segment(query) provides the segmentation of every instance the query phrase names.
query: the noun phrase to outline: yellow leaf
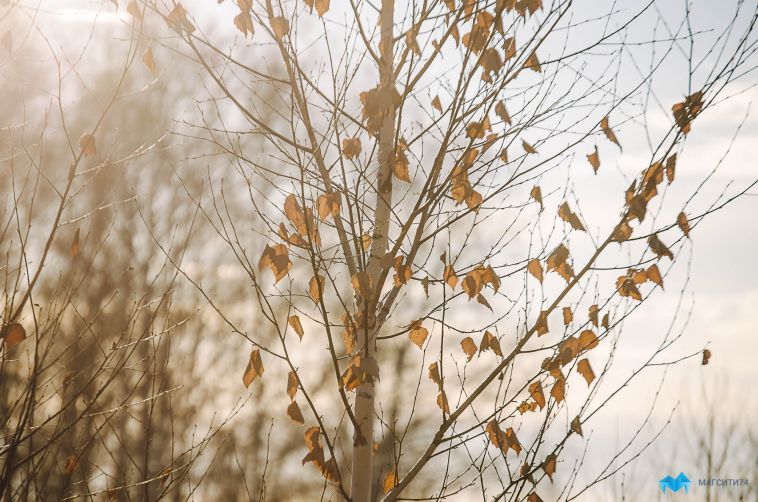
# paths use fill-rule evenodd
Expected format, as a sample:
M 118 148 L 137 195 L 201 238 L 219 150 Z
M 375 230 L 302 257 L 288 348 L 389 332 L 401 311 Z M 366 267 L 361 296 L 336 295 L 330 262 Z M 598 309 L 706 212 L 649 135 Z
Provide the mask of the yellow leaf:
M 564 325 L 567 325 L 573 321 L 573 315 L 570 308 L 568 307 L 564 307 L 563 310 L 563 315 Z
M 428 370 L 429 378 L 436 384 L 440 387 L 442 387 L 442 381 L 437 362 L 430 363 Z
M 271 25 L 274 35 L 278 39 L 283 39 L 284 36 L 289 33 L 290 28 L 288 20 L 282 16 L 276 16 L 271 21 Z
M 395 468 L 385 474 L 383 481 L 383 489 L 385 494 L 389 493 L 397 484 L 397 472 Z
M 449 413 L 449 408 L 447 399 L 444 390 L 443 390 L 438 393 L 437 402 L 438 407 L 445 413 Z

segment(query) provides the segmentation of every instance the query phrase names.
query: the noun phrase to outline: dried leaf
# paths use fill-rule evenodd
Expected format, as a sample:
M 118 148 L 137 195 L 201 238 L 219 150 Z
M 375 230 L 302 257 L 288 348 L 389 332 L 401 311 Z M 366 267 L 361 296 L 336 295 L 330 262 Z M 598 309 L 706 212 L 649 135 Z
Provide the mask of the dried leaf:
M 542 311 L 539 316 L 535 324 L 535 329 L 540 337 L 541 336 L 548 333 L 549 331 L 547 319 L 547 312 Z
M 258 376 L 262 376 L 264 369 L 260 356 L 259 349 L 255 348 L 251 352 L 248 364 L 243 375 L 243 383 L 247 388 Z
M 589 330 L 584 330 L 580 333 L 579 340 L 579 350 L 590 350 L 598 346 L 599 341 L 597 337 L 593 331 Z
M 523 66 L 526 69 L 530 69 L 538 73 L 541 73 L 541 66 L 537 56 L 536 52 L 532 52 L 525 62 Z
M 287 416 L 294 422 L 300 425 L 304 425 L 304 418 L 300 409 L 296 401 L 292 401 L 289 405 L 287 409 Z
M 534 186 L 531 191 L 530 194 L 531 197 L 540 204 L 540 207 L 542 211 L 543 205 L 541 191 L 540 187 L 538 186 Z
M 298 379 L 297 374 L 293 371 L 288 372 L 287 387 L 287 393 L 290 399 L 293 401 L 298 389 Z
M 477 347 L 475 343 L 471 337 L 465 337 L 461 342 L 461 346 L 464 352 L 467 356 L 467 362 L 470 362 L 476 353 L 477 351 Z
M 646 271 L 646 276 L 647 274 L 648 279 L 652 281 L 658 285 L 663 288 L 663 283 L 661 275 L 659 270 L 656 264 L 652 264 Z
M 551 395 L 555 400 L 557 402 L 562 402 L 565 398 L 565 385 L 563 379 L 558 379 L 556 381 L 551 389 Z
M 588 360 L 589 359 L 584 358 L 578 362 L 577 367 L 577 371 L 584 377 L 587 382 L 588 387 L 595 378 L 595 375 Z
M 439 98 L 439 96 L 435 96 L 432 101 L 432 105 L 437 111 L 442 112 L 442 107 L 441 102 Z
M 661 242 L 657 236 L 657 234 L 652 234 L 648 239 L 648 243 L 652 251 L 657 255 L 659 260 L 662 256 L 667 256 L 671 261 L 674 258 L 672 253 L 666 245 Z
M 506 109 L 504 102 L 501 99 L 495 107 L 495 112 L 498 117 L 506 124 L 511 125 L 512 123 L 511 119 Z
M 579 416 L 576 416 L 571 422 L 570 426 L 572 431 L 583 437 L 583 434 L 580 421 Z
M 540 381 L 536 381 L 529 385 L 529 388 L 528 388 L 530 395 L 535 402 L 539 405 L 540 409 L 543 409 L 546 403 L 541 383 Z
M 85 133 L 80 136 L 79 143 L 80 147 L 82 156 L 85 157 L 93 156 L 97 153 L 96 146 L 95 138 L 92 134 Z
M 564 307 L 563 310 L 563 317 L 564 325 L 567 325 L 573 321 L 573 315 L 571 311 L 570 307 Z
M 598 320 L 599 308 L 597 304 L 596 304 L 589 306 L 589 310 L 588 315 L 590 320 L 596 328 L 598 325 Z
M 543 272 L 541 264 L 538 259 L 533 259 L 528 262 L 528 266 L 527 268 L 530 273 L 541 283 L 543 282 Z
M 157 68 L 154 59 L 152 50 L 149 46 L 143 53 L 142 61 L 152 74 L 157 74 Z
M 14 322 L 3 327 L 0 333 L 7 350 L 12 348 L 22 342 L 27 338 L 27 334 L 24 328 L 20 323 Z
M 428 368 L 428 374 L 430 379 L 441 388 L 442 386 L 442 381 L 437 362 L 432 362 Z
M 675 177 L 677 155 L 678 154 L 674 153 L 666 160 L 665 171 L 668 182 L 670 184 L 672 183 Z
M 621 146 L 615 134 L 609 125 L 609 117 L 607 116 L 601 120 L 600 125 L 601 129 L 605 134 L 607 138 L 621 148 Z
M 564 221 L 570 224 L 575 230 L 586 231 L 578 216 L 572 212 L 567 202 L 563 202 L 559 207 L 558 212 L 559 217 Z
M 333 218 L 337 218 L 340 213 L 340 199 L 338 193 L 335 192 L 330 194 L 323 194 L 318 197 L 317 202 L 317 208 L 320 221 L 325 221 L 330 216 Z
M 233 21 L 235 26 L 243 35 L 246 38 L 248 34 L 251 36 L 255 33 L 253 22 L 251 15 L 249 11 L 243 11 L 236 15 Z
M 321 300 L 323 291 L 324 291 L 325 279 L 322 275 L 318 275 L 311 278 L 309 282 L 309 288 L 308 293 L 311 298 L 314 302 L 318 302 Z
M 500 348 L 499 340 L 492 334 L 486 330 L 480 343 L 479 352 L 480 353 L 486 350 L 491 350 L 498 356 L 502 357 L 501 346 Z
M 138 5 L 136 1 L 132 0 L 127 6 L 127 13 L 128 13 L 135 18 L 141 21 L 143 20 L 143 14 Z
M 360 154 L 362 150 L 361 142 L 359 136 L 354 138 L 349 138 L 343 139 L 342 144 L 342 152 L 345 157 L 349 159 L 352 159 Z
M 292 262 L 290 261 L 287 247 L 283 244 L 277 244 L 273 246 L 266 245 L 260 259 L 258 264 L 259 272 L 263 270 L 266 267 L 270 268 L 275 277 L 275 283 L 282 279 L 292 269 Z
M 383 489 L 385 494 L 389 493 L 397 484 L 397 470 L 393 469 L 385 474 L 383 481 Z
M 706 366 L 709 362 L 711 355 L 711 351 L 708 349 L 704 349 L 702 353 L 702 360 L 701 364 Z
M 413 321 L 410 325 L 409 334 L 410 340 L 420 348 L 422 348 L 423 344 L 428 336 L 429 334 L 428 330 L 421 325 L 422 321 L 421 319 Z
M 447 265 L 444 270 L 443 277 L 446 283 L 451 289 L 455 289 L 458 282 L 458 278 L 454 270 L 452 265 Z
M 63 469 L 65 474 L 70 475 L 73 473 L 78 465 L 78 460 L 76 455 L 72 455 L 68 456 Z
M 534 147 L 524 140 L 522 140 L 522 146 L 526 153 L 529 154 L 535 154 L 538 152 L 537 151 Z
M 445 413 L 449 414 L 449 408 L 447 399 L 444 390 L 443 390 L 438 393 L 437 400 L 437 404 L 440 409 Z
M 549 454 L 546 458 L 543 464 L 543 469 L 548 477 L 552 484 L 553 480 L 553 476 L 555 472 L 556 468 L 556 458 L 555 454 Z
M 77 228 L 74 235 L 72 242 L 69 248 L 69 254 L 71 258 L 75 258 L 80 252 L 80 230 L 81 229 Z
M 299 318 L 296 314 L 288 318 L 288 323 L 291 327 L 301 339 L 304 335 L 303 327 Z
M 594 152 L 590 154 L 587 155 L 587 158 L 595 173 L 596 174 L 600 166 L 600 161 L 597 146 L 595 146 Z
M 689 237 L 690 226 L 687 218 L 684 212 L 680 212 L 677 218 L 677 223 L 679 227 L 685 236 Z

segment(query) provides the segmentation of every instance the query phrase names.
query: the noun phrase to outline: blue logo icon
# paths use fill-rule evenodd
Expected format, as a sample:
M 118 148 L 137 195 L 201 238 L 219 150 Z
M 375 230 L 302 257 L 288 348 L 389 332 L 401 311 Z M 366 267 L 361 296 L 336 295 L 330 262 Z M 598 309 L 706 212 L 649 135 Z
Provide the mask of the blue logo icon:
M 678 492 L 682 488 L 684 488 L 685 493 L 688 493 L 691 482 L 683 472 L 680 472 L 678 476 L 674 478 L 669 475 L 659 481 L 659 486 L 663 493 L 666 493 L 667 488 L 673 492 Z

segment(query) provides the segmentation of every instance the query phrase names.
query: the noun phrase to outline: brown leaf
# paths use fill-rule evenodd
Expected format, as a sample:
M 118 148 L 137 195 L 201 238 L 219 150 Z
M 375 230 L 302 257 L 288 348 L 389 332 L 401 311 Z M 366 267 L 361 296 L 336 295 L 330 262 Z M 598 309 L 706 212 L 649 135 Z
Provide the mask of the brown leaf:
M 318 275 L 311 278 L 309 282 L 309 288 L 308 293 L 312 300 L 317 303 L 321 300 L 323 291 L 324 291 L 325 279 L 322 275 Z
M 447 265 L 444 270 L 443 277 L 446 283 L 451 289 L 455 289 L 458 282 L 458 278 L 454 270 L 452 265 Z
M 547 318 L 547 312 L 542 311 L 539 316 L 535 324 L 535 329 L 540 337 L 541 336 L 548 333 L 549 331 L 548 323 Z
M 542 199 L 541 190 L 539 186 L 534 186 L 531 191 L 530 194 L 532 198 L 540 204 L 540 208 L 542 209 L 543 208 L 543 204 Z
M 504 103 L 501 99 L 495 107 L 495 112 L 498 117 L 506 124 L 511 125 L 512 122 Z
M 330 216 L 334 218 L 338 217 L 340 213 L 340 201 L 339 194 L 335 192 L 331 194 L 323 194 L 318 197 L 317 202 L 318 215 L 320 220 L 323 221 Z
M 675 175 L 677 155 L 678 154 L 674 153 L 666 160 L 665 171 L 666 176 L 669 184 L 673 182 Z
M 421 325 L 422 319 L 413 321 L 410 325 L 409 334 L 409 339 L 421 349 L 425 341 L 429 334 L 428 330 Z
M 566 222 L 570 224 L 574 229 L 582 231 L 586 231 L 578 216 L 572 212 L 567 202 L 564 202 L 559 206 L 558 213 L 561 219 Z
M 368 252 L 372 243 L 372 237 L 367 233 L 365 233 L 361 235 L 361 246 L 364 252 Z
M 605 134 L 607 138 L 621 148 L 621 146 L 615 134 L 609 125 L 609 117 L 607 116 L 601 120 L 600 125 L 601 129 Z
M 27 338 L 27 334 L 24 328 L 21 324 L 15 322 L 3 327 L 0 333 L 7 350 L 12 348 L 22 342 Z
M 597 347 L 599 342 L 597 337 L 593 331 L 589 330 L 584 330 L 580 333 L 579 340 L 579 350 L 589 350 Z
M 553 476 L 556 470 L 556 458 L 555 454 L 549 454 L 546 458 L 543 464 L 543 469 L 548 477 L 552 484 L 553 480 Z
M 526 502 L 543 502 L 543 501 L 536 492 L 531 492 L 528 496 L 526 500 L 528 501 Z
M 74 235 L 72 242 L 69 249 L 69 254 L 71 258 L 75 258 L 80 252 L 80 230 L 81 229 L 77 228 Z
M 442 386 L 442 381 L 437 362 L 432 362 L 428 368 L 428 375 L 431 380 L 441 388 Z
M 63 469 L 65 474 L 70 475 L 73 473 L 78 465 L 78 460 L 76 455 L 72 455 L 68 456 Z
M 571 425 L 571 430 L 583 437 L 583 434 L 580 421 L 579 416 L 576 416 L 571 422 L 570 427 Z
M 539 405 L 540 409 L 543 409 L 546 403 L 541 383 L 540 381 L 536 381 L 529 385 L 529 388 L 528 388 L 530 395 L 535 402 Z
M 529 154 L 534 154 L 538 153 L 536 149 L 534 147 L 524 140 L 522 140 L 522 146 L 526 153 Z
M 411 181 L 409 173 L 409 163 L 407 158 L 405 154 L 401 149 L 397 149 L 393 164 L 393 172 L 396 177 L 400 180 L 405 182 L 410 183 Z
M 85 133 L 80 136 L 79 143 L 81 149 L 81 153 L 83 157 L 87 157 L 95 155 L 97 153 L 96 146 L 95 138 L 92 134 Z
M 486 350 L 491 350 L 498 356 L 502 357 L 501 346 L 500 348 L 499 340 L 492 334 L 486 330 L 481 341 L 479 351 L 480 353 Z
M 555 400 L 557 402 L 562 402 L 565 398 L 565 385 L 563 379 L 558 379 L 556 381 L 551 389 L 551 395 Z
M 439 98 L 439 96 L 435 96 L 432 101 L 432 105 L 437 111 L 442 112 L 442 107 L 441 102 Z
M 573 321 L 573 315 L 571 311 L 570 307 L 564 307 L 563 310 L 563 315 L 564 325 L 567 325 Z
M 589 306 L 589 311 L 588 315 L 590 320 L 596 328 L 598 325 L 598 319 L 599 309 L 597 304 L 596 304 Z
M 711 355 L 711 351 L 708 349 L 704 349 L 702 353 L 702 360 L 701 365 L 707 365 L 709 362 Z
M 538 259 L 533 259 L 528 262 L 528 266 L 527 268 L 530 273 L 541 283 L 543 282 L 543 272 L 541 264 Z
M 508 438 L 505 432 L 500 428 L 497 420 L 493 419 L 486 425 L 485 430 L 491 443 L 505 453 L 508 449 L 510 445 Z
M 152 50 L 149 46 L 143 53 L 142 62 L 143 60 L 144 65 L 148 68 L 151 73 L 156 74 L 157 72 L 157 68 L 154 59 Z
M 304 418 L 300 409 L 296 401 L 292 401 L 289 405 L 287 409 L 287 416 L 294 422 L 300 425 L 304 425 Z
M 589 359 L 584 358 L 578 362 L 577 367 L 577 371 L 584 377 L 587 382 L 588 387 L 595 378 L 595 375 L 588 360 Z
M 243 11 L 236 15 L 233 21 L 235 26 L 243 35 L 246 38 L 248 34 L 251 36 L 255 33 L 253 22 L 251 15 L 249 11 Z
M 304 331 L 300 320 L 297 315 L 293 315 L 288 318 L 288 323 L 293 330 L 294 330 L 301 340 L 304 335 Z
M 135 18 L 141 21 L 143 20 L 143 14 L 138 5 L 136 1 L 132 0 L 127 6 L 127 13 L 128 13 Z
M 437 404 L 440 409 L 445 413 L 449 414 L 449 408 L 447 399 L 444 390 L 443 390 L 438 393 L 437 400 Z
M 525 62 L 523 66 L 524 68 L 533 70 L 538 73 L 541 73 L 541 66 L 536 54 L 536 52 L 532 52 Z
M 646 271 L 646 276 L 647 274 L 648 279 L 652 281 L 658 285 L 663 288 L 663 283 L 661 275 L 659 270 L 656 264 L 652 264 Z
M 190 34 L 195 31 L 194 25 L 188 20 L 186 11 L 181 3 L 177 3 L 167 17 L 165 18 L 170 27 L 179 33 L 184 32 Z
M 347 138 L 342 140 L 342 153 L 346 158 L 351 159 L 357 156 L 361 153 L 362 149 L 361 141 L 359 137 L 349 139 Z
M 595 173 L 596 174 L 600 166 L 600 161 L 597 146 L 595 146 L 594 152 L 590 154 L 587 155 L 587 158 Z
M 702 99 L 704 95 L 702 91 L 698 91 L 686 97 L 684 101 L 677 103 L 672 106 L 672 111 L 677 125 L 685 135 L 690 131 L 691 123 L 702 110 L 703 104 Z
M 684 212 L 680 212 L 677 218 L 677 223 L 679 227 L 685 236 L 689 237 L 690 226 L 687 218 Z
M 247 388 L 258 376 L 262 376 L 264 369 L 260 356 L 259 349 L 255 348 L 251 352 L 248 364 L 243 375 L 243 383 Z
M 321 18 L 329 9 L 330 3 L 330 0 L 315 0 L 315 7 L 318 14 Z
M 673 260 L 673 254 L 666 245 L 661 242 L 657 236 L 657 234 L 652 234 L 648 239 L 648 243 L 652 251 L 657 255 L 659 260 L 662 256 L 667 256 L 671 260 Z
M 298 389 L 298 379 L 297 374 L 293 371 L 288 372 L 287 387 L 287 393 L 290 399 L 293 401 Z
M 461 346 L 464 352 L 467 356 L 467 362 L 470 362 L 476 353 L 477 351 L 477 347 L 475 343 L 471 337 L 465 337 L 461 342 Z
M 283 244 L 277 244 L 273 246 L 266 245 L 258 264 L 259 272 L 263 270 L 264 267 L 269 267 L 275 277 L 275 283 L 282 279 L 289 272 L 292 267 L 292 263 L 289 258 L 287 247 Z

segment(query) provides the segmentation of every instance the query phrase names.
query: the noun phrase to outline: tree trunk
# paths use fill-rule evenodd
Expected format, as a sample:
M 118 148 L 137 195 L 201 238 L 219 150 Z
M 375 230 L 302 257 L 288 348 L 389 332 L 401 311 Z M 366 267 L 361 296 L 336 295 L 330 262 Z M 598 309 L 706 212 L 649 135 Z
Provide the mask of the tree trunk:
M 392 165 L 394 158 L 395 124 L 396 112 L 393 104 L 389 103 L 382 121 L 378 139 L 379 148 L 378 157 L 379 164 L 377 172 L 373 238 L 370 257 L 366 272 L 374 291 L 372 298 L 364 299 L 368 312 L 365 312 L 366 326 L 359 335 L 359 347 L 364 356 L 370 358 L 375 357 L 375 338 L 379 328 L 369 319 L 376 319 L 376 312 L 381 285 L 375 284 L 381 272 L 381 262 L 388 248 L 388 238 L 392 199 Z M 367 382 L 358 387 L 355 400 L 355 416 L 361 431 L 355 431 L 352 465 L 351 492 L 352 502 L 370 502 L 372 498 L 373 472 L 374 402 L 374 382 Z M 380 90 L 394 89 L 393 64 L 394 43 L 393 38 L 394 10 L 394 0 L 382 0 L 380 15 Z

